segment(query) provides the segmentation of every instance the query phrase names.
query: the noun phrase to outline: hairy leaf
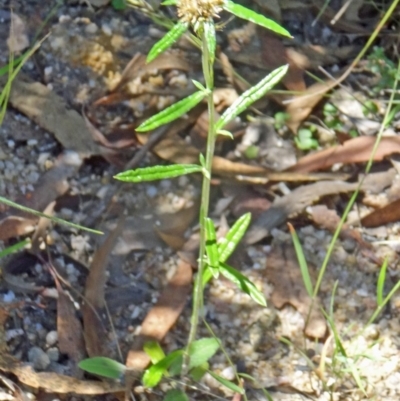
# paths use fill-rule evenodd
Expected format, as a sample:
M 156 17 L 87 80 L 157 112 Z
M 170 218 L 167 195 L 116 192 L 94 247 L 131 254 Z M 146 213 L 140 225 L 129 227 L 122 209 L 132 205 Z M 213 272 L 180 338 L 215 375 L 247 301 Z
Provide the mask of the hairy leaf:
M 147 57 L 147 63 L 148 63 L 155 59 L 159 55 L 170 47 L 174 43 L 179 39 L 188 28 L 188 24 L 184 22 L 179 21 L 178 23 L 174 25 L 170 31 L 152 47 Z
M 202 171 L 202 167 L 198 165 L 184 165 L 186 164 L 178 165 L 158 166 L 148 167 L 125 171 L 114 176 L 115 179 L 126 182 L 142 182 L 158 180 L 172 178 L 192 173 L 200 172 Z
M 262 97 L 275 85 L 281 80 L 286 73 L 288 69 L 288 65 L 285 65 L 278 68 L 273 71 L 267 76 L 257 84 L 246 91 L 238 98 L 234 101 L 232 105 L 226 109 L 216 124 L 216 131 L 222 129 L 226 124 L 237 116 L 241 113 L 256 101 Z
M 263 306 L 266 306 L 266 301 L 264 296 L 250 280 L 238 271 L 225 263 L 220 263 L 220 273 L 229 280 L 238 286 L 241 290 L 247 294 L 257 303 Z
M 231 1 L 226 1 L 224 7 L 225 10 L 238 17 L 254 23 L 281 35 L 292 38 L 291 34 L 284 28 L 274 21 L 263 16 L 245 7 L 235 3 Z
M 201 102 L 203 98 L 207 95 L 207 91 L 199 91 L 177 102 L 163 110 L 157 114 L 151 117 L 136 128 L 136 132 L 144 132 L 152 130 L 160 126 L 168 123 L 184 115 L 199 103 Z
M 239 243 L 243 237 L 250 223 L 251 219 L 251 213 L 246 213 L 238 219 L 230 229 L 224 238 L 222 238 L 218 247 L 219 257 L 219 262 L 226 262 L 236 248 Z

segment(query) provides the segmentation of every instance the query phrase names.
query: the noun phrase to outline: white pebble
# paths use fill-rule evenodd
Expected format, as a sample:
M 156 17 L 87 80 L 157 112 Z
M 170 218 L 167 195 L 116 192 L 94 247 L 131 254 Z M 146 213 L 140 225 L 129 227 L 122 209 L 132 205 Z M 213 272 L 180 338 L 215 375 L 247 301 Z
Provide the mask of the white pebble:
M 7 146 L 12 149 L 15 147 L 15 141 L 11 140 L 8 140 L 7 142 Z
M 58 340 L 58 335 L 57 331 L 53 330 L 49 332 L 48 332 L 46 336 L 46 343 L 48 346 L 52 346 L 56 344 Z
M 227 367 L 221 371 L 221 376 L 227 380 L 229 380 L 230 381 L 235 379 L 236 375 L 236 368 L 233 366 L 229 366 Z
M 91 34 L 95 34 L 98 30 L 98 28 L 96 24 L 95 23 L 92 23 L 88 24 L 85 28 L 86 33 Z
M 110 26 L 106 24 L 103 24 L 101 28 L 103 33 L 108 36 L 111 36 L 112 35 L 112 31 Z
M 38 143 L 39 142 L 35 139 L 31 139 L 27 141 L 27 145 L 32 147 L 37 145 Z

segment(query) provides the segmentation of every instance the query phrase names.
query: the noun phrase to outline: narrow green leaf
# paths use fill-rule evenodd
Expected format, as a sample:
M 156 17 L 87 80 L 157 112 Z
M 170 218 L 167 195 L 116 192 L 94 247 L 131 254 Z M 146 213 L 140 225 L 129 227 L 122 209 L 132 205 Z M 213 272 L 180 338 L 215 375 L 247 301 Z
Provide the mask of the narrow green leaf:
M 276 33 L 287 37 L 292 38 L 291 34 L 284 28 L 274 21 L 263 16 L 245 7 L 235 3 L 231 1 L 226 1 L 223 7 L 225 10 L 238 17 L 254 23 L 272 31 Z
M 207 21 L 203 23 L 204 35 L 205 35 L 207 48 L 210 61 L 211 64 L 214 64 L 215 59 L 216 41 L 216 35 L 214 22 L 211 20 L 212 21 Z
M 177 0 L 166 0 L 162 2 L 161 5 L 167 6 L 172 5 L 177 5 Z
M 143 376 L 143 383 L 145 386 L 150 388 L 155 386 L 159 383 L 163 376 L 166 371 L 176 359 L 182 357 L 184 351 L 178 350 L 172 352 L 160 361 L 152 366 L 146 370 Z
M 23 248 L 30 243 L 30 240 L 29 239 L 25 239 L 25 240 L 19 242 L 13 245 L 8 247 L 1 251 L 0 252 L 0 259 L 5 257 Z
M 242 388 L 222 377 L 209 370 L 208 372 L 213 378 L 226 387 L 231 390 L 235 392 L 235 393 L 244 394 L 244 389 Z
M 165 393 L 164 401 L 189 401 L 187 394 L 180 389 L 170 389 L 172 390 L 168 390 L 166 394 Z
M 178 165 L 158 166 L 139 168 L 134 170 L 130 170 L 117 174 L 114 178 L 121 181 L 128 182 L 142 182 L 158 180 L 177 177 L 183 175 L 194 173 L 202 171 L 202 167 L 198 165 L 184 165 L 186 164 Z
M 266 301 L 264 296 L 262 292 L 258 290 L 256 286 L 246 277 L 238 271 L 225 263 L 220 263 L 220 273 L 229 280 L 233 283 L 244 292 L 250 296 L 255 302 L 263 306 L 266 306 Z
M 239 218 L 230 229 L 224 238 L 220 240 L 218 247 L 219 257 L 219 262 L 226 262 L 236 248 L 239 243 L 243 237 L 250 223 L 251 219 L 251 213 L 246 213 Z
M 252 104 L 258 100 L 266 94 L 269 90 L 281 80 L 286 73 L 288 69 L 288 65 L 285 65 L 278 68 L 273 71 L 267 76 L 257 84 L 246 91 L 238 98 L 236 99 L 230 107 L 228 107 L 217 122 L 215 127 L 216 131 L 221 129 L 230 121 L 240 114 Z
M 380 306 L 383 304 L 383 299 L 384 301 L 383 294 L 385 281 L 386 279 L 386 275 L 388 263 L 388 259 L 386 257 L 385 259 L 379 273 L 377 284 L 377 305 Z
M 303 250 L 296 232 L 293 226 L 289 222 L 288 225 L 292 238 L 296 254 L 300 268 L 304 284 L 307 292 L 310 298 L 314 297 L 313 296 L 313 286 L 309 272 L 308 266 L 304 254 Z
M 160 126 L 168 123 L 184 115 L 199 103 L 200 103 L 207 93 L 207 91 L 199 91 L 179 101 L 163 110 L 157 114 L 153 116 L 144 122 L 138 127 L 136 129 L 137 132 L 144 132 L 152 130 Z
M 103 357 L 94 357 L 83 360 L 78 363 L 79 368 L 90 373 L 109 378 L 116 379 L 121 379 L 125 373 L 126 369 L 126 366 L 116 361 L 109 358 Z
M 161 347 L 159 343 L 155 341 L 149 341 L 145 343 L 143 348 L 145 352 L 150 358 L 152 364 L 155 364 L 165 358 L 165 354 Z
M 189 369 L 197 367 L 204 364 L 206 362 L 215 354 L 220 346 L 220 344 L 218 340 L 214 338 L 204 338 L 194 342 L 190 345 L 189 352 L 190 361 L 189 364 Z
M 174 25 L 170 31 L 152 47 L 147 57 L 147 64 L 153 60 L 163 52 L 166 50 L 181 37 L 188 28 L 188 23 L 179 21 L 178 23 Z
M 103 232 L 85 227 L 74 223 L 69 222 L 65 220 L 39 212 L 33 209 L 28 208 L 24 206 L 20 205 L 5 198 L 0 196 L 0 203 L 3 203 L 9 206 L 23 211 L 34 215 L 38 217 L 43 217 L 51 220 L 51 221 L 78 229 L 97 234 L 103 234 Z
M 219 258 L 218 248 L 216 240 L 216 232 L 215 227 L 213 222 L 211 218 L 206 218 L 205 226 L 206 232 L 206 251 L 208 259 L 208 265 L 214 278 L 218 278 L 218 274 Z
M 6 65 L 2 67 L 0 67 L 0 77 L 8 73 L 10 69 L 14 68 L 17 66 L 24 60 L 25 54 L 22 55 L 13 60 L 11 65 Z

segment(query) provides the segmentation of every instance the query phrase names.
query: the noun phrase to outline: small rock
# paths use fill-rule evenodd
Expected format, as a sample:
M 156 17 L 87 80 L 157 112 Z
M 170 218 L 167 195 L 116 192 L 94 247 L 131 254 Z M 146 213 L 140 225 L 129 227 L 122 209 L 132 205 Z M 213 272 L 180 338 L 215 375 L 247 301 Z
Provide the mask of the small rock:
M 96 24 L 95 23 L 92 23 L 88 24 L 85 28 L 86 33 L 91 34 L 95 34 L 98 30 L 98 28 Z
M 28 352 L 28 361 L 32 363 L 35 370 L 45 370 L 48 366 L 50 363 L 50 359 L 49 357 L 41 348 L 37 347 L 32 347 Z
M 48 332 L 46 336 L 46 343 L 48 346 L 52 346 L 56 344 L 58 340 L 58 335 L 57 331 L 53 330 L 49 332 Z
M 3 295 L 3 301 L 6 303 L 10 303 L 14 301 L 15 300 L 15 296 L 14 292 L 10 291 L 7 292 L 7 293 Z
M 50 361 L 53 362 L 58 362 L 60 354 L 60 353 L 57 347 L 52 347 L 48 349 L 46 353 L 49 358 Z
M 229 366 L 227 367 L 221 371 L 221 376 L 227 380 L 231 381 L 235 379 L 236 375 L 236 368 L 233 366 Z
M 111 36 L 112 34 L 112 30 L 110 26 L 106 24 L 103 24 L 101 28 L 103 33 L 108 36 Z
M 38 143 L 39 142 L 35 139 L 30 139 L 27 141 L 27 145 L 32 147 L 37 145 Z M 49 68 L 48 66 L 47 68 Z

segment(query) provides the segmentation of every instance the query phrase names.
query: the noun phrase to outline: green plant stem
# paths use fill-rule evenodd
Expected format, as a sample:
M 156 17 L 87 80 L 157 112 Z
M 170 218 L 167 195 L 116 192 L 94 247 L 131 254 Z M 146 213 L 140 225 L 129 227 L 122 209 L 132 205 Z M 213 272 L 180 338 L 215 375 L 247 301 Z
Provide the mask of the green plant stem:
M 205 165 L 206 174 L 203 174 L 200 214 L 200 239 L 199 262 L 197 277 L 194 284 L 193 299 L 193 306 L 191 320 L 191 325 L 187 345 L 188 350 L 196 338 L 200 315 L 202 313 L 203 301 L 203 288 L 202 279 L 205 267 L 205 251 L 206 237 L 205 222 L 208 215 L 210 198 L 210 185 L 212 165 L 216 139 L 215 122 L 215 110 L 213 98 L 214 80 L 212 60 L 208 51 L 207 40 L 203 31 L 202 36 L 202 64 L 203 74 L 205 79 L 206 87 L 209 91 L 207 98 L 209 121 L 209 129 L 206 148 Z M 185 377 L 189 364 L 189 359 L 187 351 L 186 353 L 182 371 Z

